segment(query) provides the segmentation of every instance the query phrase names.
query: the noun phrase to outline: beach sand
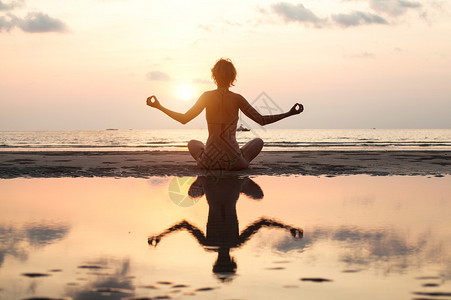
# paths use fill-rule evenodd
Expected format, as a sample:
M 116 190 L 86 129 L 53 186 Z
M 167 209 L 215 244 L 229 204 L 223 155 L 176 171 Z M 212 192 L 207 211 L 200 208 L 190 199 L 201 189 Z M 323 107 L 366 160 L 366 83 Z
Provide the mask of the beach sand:
M 283 152 L 267 151 L 261 153 L 251 164 L 249 169 L 236 172 L 216 171 L 207 171 L 198 169 L 188 151 L 109 151 L 91 151 L 11 152 L 0 152 L 0 179 L 15 178 L 100 177 L 125 177 L 146 178 L 152 176 L 192 176 L 214 174 L 226 175 L 230 173 L 246 176 L 259 175 L 270 175 L 274 176 L 297 175 L 328 176 L 364 174 L 378 176 L 396 175 L 419 176 L 442 176 L 451 174 L 451 151 L 287 151 Z

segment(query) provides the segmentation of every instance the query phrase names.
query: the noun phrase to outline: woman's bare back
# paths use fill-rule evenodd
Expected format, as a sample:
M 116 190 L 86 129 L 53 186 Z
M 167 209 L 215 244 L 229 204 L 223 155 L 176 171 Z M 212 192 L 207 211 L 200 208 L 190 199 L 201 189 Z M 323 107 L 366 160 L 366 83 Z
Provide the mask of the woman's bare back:
M 240 104 L 244 98 L 240 95 L 232 92 L 225 88 L 209 91 L 204 93 L 201 98 L 205 105 L 206 113 L 206 117 L 209 135 L 206 145 L 198 160 L 198 166 L 209 169 L 234 169 L 247 167 L 248 163 L 243 157 L 243 155 L 236 140 L 236 131 L 238 120 Z

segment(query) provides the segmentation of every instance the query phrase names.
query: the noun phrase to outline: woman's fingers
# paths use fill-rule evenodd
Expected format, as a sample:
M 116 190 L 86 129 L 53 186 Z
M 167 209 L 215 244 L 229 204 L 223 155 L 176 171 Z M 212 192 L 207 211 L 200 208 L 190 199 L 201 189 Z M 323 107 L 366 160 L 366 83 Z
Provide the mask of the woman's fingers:
M 292 107 L 292 111 L 296 114 L 297 114 L 301 113 L 304 109 L 303 105 L 299 103 L 297 103 Z
M 158 104 L 158 101 L 155 95 L 153 95 L 147 98 L 147 105 L 154 107 L 155 106 Z
M 299 103 L 295 104 L 299 107 L 296 109 L 300 112 L 299 113 L 303 112 L 304 108 L 302 104 Z

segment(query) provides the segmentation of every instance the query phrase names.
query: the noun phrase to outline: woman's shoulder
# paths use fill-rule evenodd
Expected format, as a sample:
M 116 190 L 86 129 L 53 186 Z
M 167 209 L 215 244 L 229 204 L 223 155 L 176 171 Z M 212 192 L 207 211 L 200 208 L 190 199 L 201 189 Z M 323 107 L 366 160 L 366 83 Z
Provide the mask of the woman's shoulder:
M 235 97 L 240 98 L 244 98 L 242 95 L 231 91 L 229 92 Z
M 201 96 L 199 97 L 202 98 L 211 98 L 215 96 L 215 91 L 217 90 L 209 90 L 204 92 L 203 92 Z
M 241 94 L 240 94 L 232 92 L 231 91 L 232 97 L 233 98 L 240 103 L 243 103 L 243 101 L 246 102 L 245 96 L 244 98 Z
M 208 90 L 203 93 L 204 94 L 211 94 L 215 92 L 216 91 L 218 90 Z

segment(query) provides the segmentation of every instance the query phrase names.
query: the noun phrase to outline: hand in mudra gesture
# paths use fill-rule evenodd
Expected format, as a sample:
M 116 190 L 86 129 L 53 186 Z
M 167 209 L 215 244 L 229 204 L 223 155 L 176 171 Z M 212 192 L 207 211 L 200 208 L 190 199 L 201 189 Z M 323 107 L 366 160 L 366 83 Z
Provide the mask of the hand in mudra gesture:
M 290 109 L 290 113 L 291 115 L 300 114 L 302 111 L 303 113 L 304 108 L 302 104 L 298 103 L 297 103 Z
M 151 95 L 153 96 L 148 97 L 146 103 L 149 106 L 156 108 L 160 107 L 160 104 L 156 96 L 155 95 Z

